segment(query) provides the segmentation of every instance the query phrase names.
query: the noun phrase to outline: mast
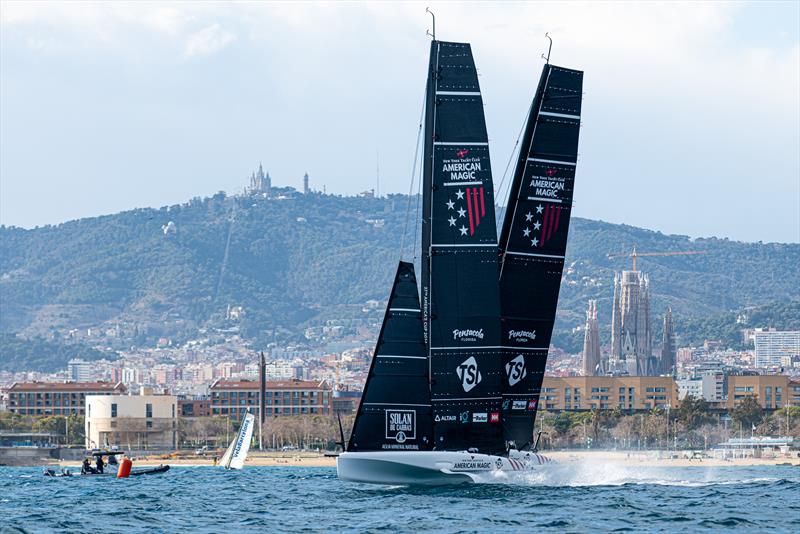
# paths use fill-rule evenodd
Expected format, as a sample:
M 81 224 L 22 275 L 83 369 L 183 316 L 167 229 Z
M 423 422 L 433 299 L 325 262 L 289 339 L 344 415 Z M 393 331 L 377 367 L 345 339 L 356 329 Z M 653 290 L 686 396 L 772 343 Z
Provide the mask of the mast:
M 422 335 L 422 324 L 419 297 L 413 264 L 400 261 L 395 278 L 376 347 L 350 439 L 345 451 L 404 450 L 430 450 L 433 435 L 429 388 L 427 355 Z
M 533 434 L 533 428 L 554 321 L 559 292 L 571 212 L 579 133 L 583 72 L 554 66 L 548 63 L 544 66 L 530 110 L 510 190 L 510 197 L 499 242 L 502 343 L 504 347 L 503 423 L 504 437 L 509 448 L 529 448 Z
M 426 105 L 423 178 L 422 263 L 421 293 L 424 331 L 430 366 L 430 391 L 434 422 L 434 445 L 437 450 L 477 449 L 483 453 L 504 451 L 500 414 L 502 397 L 502 361 L 499 345 L 499 295 L 496 281 L 498 274 L 494 195 L 482 98 L 470 44 L 436 41 L 431 43 Z

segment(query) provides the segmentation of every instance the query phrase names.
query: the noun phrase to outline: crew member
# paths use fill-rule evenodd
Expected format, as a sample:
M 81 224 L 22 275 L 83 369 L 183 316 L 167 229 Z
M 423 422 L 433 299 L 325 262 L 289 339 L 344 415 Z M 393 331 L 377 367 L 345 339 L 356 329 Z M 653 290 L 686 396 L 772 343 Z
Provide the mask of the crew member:
M 85 457 L 82 464 L 81 471 L 82 474 L 90 474 L 94 472 L 94 470 L 91 465 L 90 461 L 88 457 Z
M 104 465 L 103 461 L 102 456 L 98 455 L 97 457 L 96 464 L 96 469 L 98 473 L 103 473 L 104 471 Z

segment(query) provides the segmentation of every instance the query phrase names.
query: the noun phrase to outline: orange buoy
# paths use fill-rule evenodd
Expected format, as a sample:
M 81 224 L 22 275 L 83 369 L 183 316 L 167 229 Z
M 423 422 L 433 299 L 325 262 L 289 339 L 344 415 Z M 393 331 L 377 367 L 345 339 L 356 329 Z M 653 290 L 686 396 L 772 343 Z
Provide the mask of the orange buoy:
M 129 477 L 131 471 L 132 465 L 132 461 L 127 458 L 123 458 L 120 462 L 119 468 L 118 469 L 117 478 L 125 478 Z

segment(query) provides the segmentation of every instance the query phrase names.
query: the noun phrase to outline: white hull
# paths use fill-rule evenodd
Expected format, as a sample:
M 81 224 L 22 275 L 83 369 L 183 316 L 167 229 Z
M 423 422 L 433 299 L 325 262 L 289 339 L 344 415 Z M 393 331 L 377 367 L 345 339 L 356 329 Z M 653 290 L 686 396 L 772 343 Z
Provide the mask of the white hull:
M 511 451 L 508 457 L 465 452 L 445 451 L 376 451 L 374 452 L 343 452 L 337 459 L 337 472 L 340 479 L 358 482 L 397 485 L 441 485 L 491 481 L 493 477 L 499 481 L 509 476 L 531 471 L 552 460 L 536 453 Z

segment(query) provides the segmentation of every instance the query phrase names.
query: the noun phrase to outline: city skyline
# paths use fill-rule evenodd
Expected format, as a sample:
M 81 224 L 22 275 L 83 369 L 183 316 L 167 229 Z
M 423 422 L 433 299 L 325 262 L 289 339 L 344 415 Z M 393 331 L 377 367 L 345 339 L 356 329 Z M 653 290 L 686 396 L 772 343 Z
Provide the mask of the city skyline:
M 382 192 L 408 192 L 422 94 L 416 89 L 424 78 L 428 19 L 421 4 L 344 5 L 308 4 L 195 5 L 181 4 L 36 4 L 4 2 L 0 21 L 2 48 L 0 151 L 0 224 L 29 227 L 142 207 L 175 204 L 222 190 L 232 193 L 242 190 L 254 165 L 261 160 L 276 186 L 302 187 L 303 173 L 309 172 L 313 188 L 337 194 L 353 194 L 375 187 L 378 158 Z M 472 41 L 481 75 L 495 178 L 498 185 L 535 87 L 547 30 L 554 36 L 553 63 L 577 66 L 588 72 L 575 215 L 693 236 L 716 236 L 748 241 L 800 242 L 800 158 L 798 154 L 798 5 L 711 3 L 627 7 L 614 4 L 473 4 L 470 10 L 433 2 L 440 39 Z

